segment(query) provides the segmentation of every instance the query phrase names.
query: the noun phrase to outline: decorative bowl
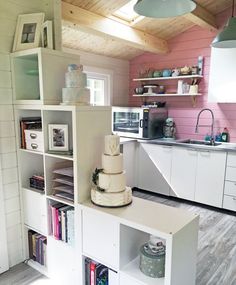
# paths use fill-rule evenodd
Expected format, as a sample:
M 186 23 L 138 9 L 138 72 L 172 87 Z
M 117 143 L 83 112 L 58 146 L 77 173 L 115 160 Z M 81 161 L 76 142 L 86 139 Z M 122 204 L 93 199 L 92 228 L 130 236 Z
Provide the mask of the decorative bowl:
M 160 70 L 155 70 L 153 73 L 153 77 L 162 77 L 162 71 Z
M 164 69 L 166 70 L 163 70 L 162 75 L 163 73 L 163 77 L 170 77 L 172 74 L 172 70 L 168 69 Z

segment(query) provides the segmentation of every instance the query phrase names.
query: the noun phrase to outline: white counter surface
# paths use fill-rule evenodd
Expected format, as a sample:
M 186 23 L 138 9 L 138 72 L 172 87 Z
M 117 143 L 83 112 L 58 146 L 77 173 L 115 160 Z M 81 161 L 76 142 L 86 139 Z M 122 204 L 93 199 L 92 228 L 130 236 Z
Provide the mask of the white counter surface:
M 94 205 L 91 201 L 87 201 L 82 205 L 93 209 L 114 216 L 119 219 L 123 220 L 125 224 L 128 222 L 134 223 L 141 226 L 156 230 L 168 235 L 172 235 L 176 233 L 184 227 L 194 220 L 199 218 L 198 215 L 189 212 L 185 210 L 168 206 L 162 204 L 139 198 L 133 196 L 133 201 L 131 205 L 125 207 L 117 208 L 109 208 L 101 207 Z

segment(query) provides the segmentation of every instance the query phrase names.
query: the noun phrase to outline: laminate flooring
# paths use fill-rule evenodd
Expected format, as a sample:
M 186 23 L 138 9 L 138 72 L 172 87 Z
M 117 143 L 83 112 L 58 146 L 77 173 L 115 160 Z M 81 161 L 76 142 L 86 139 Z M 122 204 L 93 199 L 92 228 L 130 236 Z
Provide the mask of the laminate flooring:
M 158 195 L 140 191 L 133 191 L 134 196 L 146 199 L 152 201 L 165 204 L 174 207 L 182 208 L 200 215 L 200 219 L 198 243 L 197 277 L 196 285 L 236 285 L 236 216 L 233 215 L 227 212 L 222 212 L 216 209 L 202 206 L 189 202 L 172 199 L 168 199 Z M 23 263 L 12 268 L 7 272 L 0 275 L 0 285 L 54 285 L 53 282 L 48 279 L 35 270 Z M 125 285 L 129 284 L 121 284 Z
M 191 212 L 199 214 L 200 218 L 199 226 L 198 245 L 197 272 L 197 276 L 196 285 L 236 285 L 236 216 L 235 216 L 229 212 L 224 211 L 224 212 L 213 208 L 201 206 L 194 203 L 161 197 L 157 195 L 145 192 L 135 191 L 133 193 L 134 196 L 175 207 L 185 209 Z

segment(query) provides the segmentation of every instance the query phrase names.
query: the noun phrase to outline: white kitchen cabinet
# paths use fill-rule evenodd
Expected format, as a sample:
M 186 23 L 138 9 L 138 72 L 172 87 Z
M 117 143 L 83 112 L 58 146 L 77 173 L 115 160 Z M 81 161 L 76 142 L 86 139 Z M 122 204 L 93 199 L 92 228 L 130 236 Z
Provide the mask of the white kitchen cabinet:
M 24 208 L 23 207 L 24 217 L 24 224 L 28 227 L 37 231 L 45 235 L 47 234 L 46 221 L 46 211 L 47 213 L 46 206 L 46 201 L 44 193 L 42 194 L 36 192 L 32 190 L 26 189 L 22 189 L 22 197 Z
M 217 151 L 199 150 L 198 154 L 198 158 L 196 178 L 195 201 L 205 204 L 217 207 L 222 207 L 223 194 L 224 184 L 225 171 L 226 157 L 226 152 Z
M 121 139 L 122 146 L 121 146 L 123 154 L 123 161 L 124 169 L 126 176 L 126 185 L 130 187 L 135 187 L 136 185 L 135 181 L 136 181 L 135 177 L 137 164 L 136 163 L 136 145 L 137 145 L 136 141 L 131 141 L 122 143 L 122 141 Z
M 171 195 L 181 198 L 190 200 L 194 200 L 195 191 L 197 162 L 198 152 L 196 149 L 189 148 L 173 147 L 172 163 L 171 174 Z
M 236 98 L 233 90 L 235 90 L 236 86 L 235 75 L 236 77 L 236 48 L 211 48 L 211 57 L 210 68 L 209 79 L 208 100 L 209 102 L 228 103 L 236 103 Z
M 119 230 L 119 225 L 115 219 L 102 213 L 97 213 L 95 216 L 94 213 L 90 211 L 84 211 L 82 215 L 83 215 L 82 229 L 83 249 L 83 254 L 86 256 L 96 260 L 105 265 L 115 270 L 118 270 L 119 252 L 118 236 Z
M 138 150 L 138 162 L 137 160 L 138 165 L 137 180 L 138 188 L 161 194 L 169 195 L 170 191 L 170 187 L 169 183 L 170 183 L 171 170 L 172 150 L 172 146 L 161 145 L 144 143 L 140 143 Z

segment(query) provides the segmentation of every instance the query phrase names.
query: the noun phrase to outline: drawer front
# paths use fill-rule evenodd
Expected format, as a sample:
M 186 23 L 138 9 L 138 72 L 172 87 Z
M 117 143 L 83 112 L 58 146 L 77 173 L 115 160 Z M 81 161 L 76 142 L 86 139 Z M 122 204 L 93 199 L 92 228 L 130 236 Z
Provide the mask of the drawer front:
M 47 232 L 46 227 L 46 204 L 45 195 L 41 194 L 38 193 L 30 190 L 22 189 L 23 195 L 24 215 L 24 223 L 30 227 L 33 228 L 46 235 Z
M 232 167 L 227 167 L 226 170 L 226 178 L 224 179 L 231 181 L 236 181 L 236 168 Z
M 224 195 L 223 206 L 224 209 L 233 210 L 231 211 L 236 211 L 236 197 Z
M 225 181 L 225 183 L 224 194 L 234 196 L 236 197 L 236 182 L 230 181 Z
M 26 141 L 26 149 L 35 151 L 39 152 L 43 152 L 43 141 L 38 141 L 28 140 L 30 141 Z
M 236 167 L 236 154 L 228 153 L 227 160 L 227 166 L 229 166 Z
M 38 141 L 43 141 L 43 132 L 40 130 L 35 130 L 31 129 L 33 130 L 25 130 L 25 140 L 27 141 L 31 141 L 29 140 L 40 142 Z
M 118 243 L 119 229 L 118 222 L 112 218 L 112 216 L 107 215 L 99 213 L 96 211 L 83 210 L 82 215 L 83 223 L 82 221 L 83 229 L 83 242 L 82 240 L 83 248 L 83 255 L 91 257 L 97 261 L 104 264 L 109 267 L 115 270 L 118 270 L 119 265 L 119 252 Z

